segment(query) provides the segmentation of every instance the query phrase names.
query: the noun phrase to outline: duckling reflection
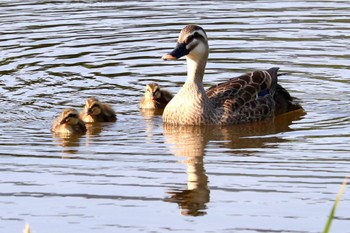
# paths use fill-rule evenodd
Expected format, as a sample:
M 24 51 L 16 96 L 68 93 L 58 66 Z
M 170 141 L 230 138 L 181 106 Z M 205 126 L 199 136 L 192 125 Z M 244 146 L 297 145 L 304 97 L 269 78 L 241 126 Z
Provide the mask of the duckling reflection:
M 98 135 L 102 132 L 104 125 L 105 127 L 104 123 L 97 122 L 93 124 L 86 124 L 87 131 L 86 134 L 89 138 L 89 136 L 94 136 Z
M 205 147 L 209 140 L 208 127 L 188 126 L 182 126 L 164 125 L 163 128 L 166 141 L 171 144 L 171 148 L 174 154 L 178 156 L 183 156 L 187 159 L 183 162 L 187 167 L 187 189 L 170 190 L 166 192 L 172 196 L 165 199 L 165 201 L 177 203 L 181 210 L 181 215 L 200 216 L 206 214 L 206 203 L 208 203 L 210 199 L 210 191 L 208 187 L 208 178 L 205 171 L 203 159 L 204 151 Z
M 69 154 L 76 154 L 80 145 L 80 138 L 83 136 L 78 134 L 67 135 L 57 134 L 53 134 L 53 138 L 56 143 L 63 148 L 62 151 L 65 154 L 61 157 L 64 158 Z
M 65 148 L 64 153 L 75 153 L 78 151 L 72 148 L 78 148 L 80 141 L 80 137 L 85 134 L 87 130 L 85 124 L 79 117 L 78 111 L 72 108 L 67 108 L 56 118 L 51 127 L 51 131 L 53 132 L 53 136 L 55 140 L 59 143 L 59 145 Z
M 143 117 L 145 123 L 146 129 L 145 127 L 146 138 L 146 142 L 152 142 L 158 137 L 156 131 L 160 129 L 161 129 L 163 123 L 161 115 L 162 115 L 163 109 L 158 109 L 154 110 L 148 109 L 140 109 L 140 112 Z

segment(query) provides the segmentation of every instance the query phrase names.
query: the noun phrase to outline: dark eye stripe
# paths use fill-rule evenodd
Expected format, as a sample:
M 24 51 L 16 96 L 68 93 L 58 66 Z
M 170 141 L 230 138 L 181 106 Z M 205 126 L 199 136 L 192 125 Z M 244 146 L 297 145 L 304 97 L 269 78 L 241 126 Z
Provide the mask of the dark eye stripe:
M 77 117 L 77 115 L 72 113 L 70 114 L 65 118 L 73 117 Z
M 100 107 L 99 106 L 98 104 L 93 104 L 90 108 L 92 109 L 96 107 Z
M 200 33 L 196 32 L 195 33 L 191 35 L 186 38 L 186 44 L 188 44 L 192 42 L 194 38 L 195 39 L 196 37 L 196 39 L 200 38 L 204 38 L 203 37 Z

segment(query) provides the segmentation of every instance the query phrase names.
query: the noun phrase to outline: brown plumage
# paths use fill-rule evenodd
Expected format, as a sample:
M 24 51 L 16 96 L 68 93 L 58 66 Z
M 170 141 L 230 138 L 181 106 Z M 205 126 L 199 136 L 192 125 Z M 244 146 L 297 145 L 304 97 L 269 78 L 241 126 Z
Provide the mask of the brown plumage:
M 102 122 L 115 122 L 117 118 L 115 112 L 108 104 L 102 103 L 96 98 L 92 97 L 87 100 L 86 101 L 83 111 L 81 111 L 80 116 L 80 117 L 83 121 L 87 123 Z
M 54 133 L 71 135 L 69 134 L 84 134 L 86 131 L 85 123 L 79 118 L 79 114 L 78 111 L 72 108 L 67 108 L 57 117 L 52 125 L 51 129 Z
M 276 106 L 275 109 L 275 115 L 279 115 L 284 113 L 289 112 L 300 109 L 302 109 L 302 107 L 299 102 L 301 102 L 296 98 L 291 96 L 289 92 L 283 87 L 277 83 L 274 98 Z
M 166 90 L 161 89 L 159 85 L 156 83 L 150 83 L 146 85 L 146 90 L 138 106 L 142 109 L 163 109 L 173 97 L 171 93 Z
M 222 125 L 235 124 L 259 121 L 293 110 L 301 108 L 284 88 L 277 83 L 277 73 L 279 68 L 272 68 L 268 70 L 262 70 L 256 71 L 242 75 L 236 78 L 232 78 L 222 83 L 212 86 L 206 91 L 204 90 L 203 81 L 204 72 L 208 57 L 209 50 L 208 41 L 205 31 L 200 27 L 196 25 L 188 25 L 181 31 L 176 48 L 170 53 L 163 56 L 163 60 L 175 60 L 185 55 L 187 62 L 187 79 L 184 85 L 166 107 L 163 114 L 163 119 L 165 123 L 180 125 L 192 125 L 211 124 Z

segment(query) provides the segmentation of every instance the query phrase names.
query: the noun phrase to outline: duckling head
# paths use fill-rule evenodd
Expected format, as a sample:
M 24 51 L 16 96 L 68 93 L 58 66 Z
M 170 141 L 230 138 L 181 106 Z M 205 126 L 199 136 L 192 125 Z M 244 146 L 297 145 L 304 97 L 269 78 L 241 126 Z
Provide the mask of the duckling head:
M 160 86 L 156 83 L 150 83 L 146 85 L 146 88 L 145 97 L 149 99 L 155 100 L 160 98 L 161 97 Z
M 71 108 L 67 108 L 69 109 L 65 109 L 61 114 L 60 126 L 61 125 L 65 124 L 70 125 L 77 125 L 79 122 L 79 114 L 76 109 Z
M 176 60 L 184 56 L 185 56 L 193 60 L 200 59 L 198 58 L 208 57 L 208 52 L 209 48 L 208 43 L 208 39 L 206 33 L 203 28 L 197 25 L 188 25 L 182 29 L 179 36 L 175 49 L 171 52 L 167 54 L 162 57 L 163 60 Z
M 85 110 L 87 115 L 91 115 L 91 116 L 95 115 L 99 115 L 100 114 L 102 110 L 101 109 L 101 104 L 99 100 L 96 98 L 92 97 L 87 100 L 86 99 Z

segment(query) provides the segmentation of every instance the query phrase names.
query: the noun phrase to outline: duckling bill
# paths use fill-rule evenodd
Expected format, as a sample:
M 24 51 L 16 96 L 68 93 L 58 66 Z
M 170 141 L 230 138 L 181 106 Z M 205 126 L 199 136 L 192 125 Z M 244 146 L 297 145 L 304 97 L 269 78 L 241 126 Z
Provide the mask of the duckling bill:
M 156 83 L 150 83 L 146 85 L 146 90 L 138 106 L 142 109 L 164 109 L 165 107 L 173 97 L 171 93 L 166 90 L 160 88 L 160 87 L 161 86 Z
M 52 132 L 62 134 L 68 134 L 66 135 L 75 134 L 84 134 L 87 130 L 84 122 L 79 118 L 79 114 L 78 111 L 72 108 L 67 108 L 57 117 L 53 123 L 51 128 Z
M 83 111 L 81 111 L 80 116 L 80 117 L 85 123 L 104 122 L 115 122 L 117 119 L 115 111 L 107 104 L 100 102 L 97 98 L 93 97 L 92 97 L 87 100 L 86 101 Z

